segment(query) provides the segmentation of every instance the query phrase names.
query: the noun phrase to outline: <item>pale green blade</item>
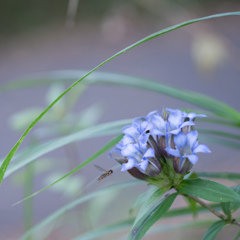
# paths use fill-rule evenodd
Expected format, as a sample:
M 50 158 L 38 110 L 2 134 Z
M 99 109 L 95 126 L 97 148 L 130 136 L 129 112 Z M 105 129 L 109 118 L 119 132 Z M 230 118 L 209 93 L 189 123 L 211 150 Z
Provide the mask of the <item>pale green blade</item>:
M 9 166 L 5 174 L 4 178 L 6 178 L 17 170 L 34 160 L 35 160 L 43 155 L 68 144 L 75 141 L 78 141 L 90 138 L 114 134 L 119 133 L 123 126 L 129 124 L 131 121 L 131 119 L 122 120 L 113 122 L 106 123 L 84 129 L 66 136 L 55 139 L 36 146 L 25 149 L 23 149 L 20 153 L 15 155 L 16 157 L 12 163 Z

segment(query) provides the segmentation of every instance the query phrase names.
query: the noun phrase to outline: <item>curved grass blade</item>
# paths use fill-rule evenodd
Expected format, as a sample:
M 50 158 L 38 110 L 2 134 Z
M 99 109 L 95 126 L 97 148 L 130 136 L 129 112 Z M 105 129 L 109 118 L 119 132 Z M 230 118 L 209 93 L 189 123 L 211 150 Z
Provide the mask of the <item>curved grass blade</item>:
M 16 156 L 13 163 L 9 165 L 4 177 L 5 178 L 7 177 L 17 170 L 34 160 L 40 157 L 49 152 L 75 141 L 78 141 L 94 137 L 112 134 L 118 133 L 123 126 L 130 123 L 132 119 L 125 119 L 127 120 L 123 120 L 112 122 L 106 123 L 91 127 L 82 130 L 60 138 L 58 138 L 36 146 L 29 149 L 25 149 L 21 151 L 18 155 L 14 155 Z
M 231 120 L 230 122 L 222 122 L 219 120 L 218 122 L 225 125 L 235 126 L 239 127 L 240 113 L 231 107 L 226 104 L 222 102 L 205 95 L 189 91 L 182 89 L 172 87 L 165 84 L 160 83 L 152 81 L 148 79 L 137 77 L 119 74 L 107 73 L 102 72 L 98 72 L 93 74 L 89 75 L 84 83 L 91 84 L 111 84 L 123 86 L 127 87 L 140 88 L 146 90 L 152 91 L 176 98 L 194 104 L 210 111 L 214 113 L 215 115 Z M 77 70 L 63 70 L 61 71 L 55 71 L 49 72 L 49 76 L 47 81 L 53 81 L 62 80 L 66 81 L 70 79 L 75 80 L 78 78 L 76 77 L 87 73 L 85 72 Z M 36 82 L 46 81 L 47 80 L 41 77 L 37 78 L 33 76 Z M 23 81 L 24 85 L 31 80 Z M 42 73 L 44 77 L 48 73 Z M 203 121 L 205 119 L 200 119 Z
M 201 240 L 214 240 L 223 227 L 227 224 L 225 221 L 221 220 L 219 221 L 218 221 L 212 224 L 209 228 L 205 233 Z
M 152 208 L 142 217 L 136 222 L 132 228 L 130 233 L 128 237 L 128 240 L 139 240 L 143 237 L 150 227 L 166 213 L 171 206 L 178 194 L 179 193 L 175 193 L 161 200 L 157 206 L 153 208 Z
M 81 164 L 72 170 L 62 177 L 51 184 L 36 192 L 29 196 L 14 204 L 15 205 L 32 197 L 47 189 L 65 178 L 76 172 L 83 167 L 92 161 L 105 152 L 111 148 L 121 140 L 123 136 L 123 134 L 121 134 L 119 135 L 109 142 L 102 148 L 85 161 Z
M 213 136 L 208 136 L 208 137 L 201 135 L 200 140 L 205 142 L 208 143 L 212 143 L 226 147 L 232 148 L 234 149 L 238 149 L 239 151 L 240 147 L 240 143 L 239 142 L 227 139 L 220 139 L 219 137 Z
M 229 132 L 218 131 L 207 129 L 199 129 L 198 127 L 197 131 L 198 129 L 198 132 L 205 134 L 209 134 L 221 137 L 224 137 L 229 138 L 235 140 L 233 139 L 237 140 L 240 140 L 240 135 L 236 134 L 228 133 Z
M 225 186 L 219 183 L 213 181 L 201 179 L 186 179 L 188 180 L 183 180 L 180 185 L 176 188 L 180 193 L 200 198 L 210 201 L 215 202 L 240 202 L 240 195 L 233 191 L 232 189 Z
M 40 223 L 36 225 L 22 236 L 19 240 L 23 240 L 27 238 L 29 236 L 33 236 L 35 232 L 42 230 L 42 228 L 46 227 L 50 227 L 52 223 L 68 211 L 81 204 L 91 199 L 96 197 L 101 194 L 103 194 L 107 191 L 116 191 L 116 189 L 121 189 L 135 185 L 141 183 L 140 181 L 134 181 L 121 183 L 119 184 L 115 184 L 108 187 L 97 190 L 91 193 L 79 198 L 76 200 L 68 204 L 51 214 L 41 222 Z
M 31 130 L 37 123 L 55 104 L 74 87 L 84 79 L 99 68 L 108 62 L 129 50 L 141 44 L 150 40 L 166 33 L 185 26 L 193 23 L 209 19 L 228 16 L 239 16 L 240 12 L 228 12 L 230 13 L 225 13 L 212 15 L 205 17 L 187 21 L 168 28 L 162 30 L 152 34 L 129 46 L 120 51 L 101 63 L 97 66 L 91 70 L 85 75 L 74 83 L 61 94 L 32 122 L 8 154 L 0 168 L 0 185 L 2 181 L 6 170 L 12 158 L 22 142 Z M 230 115 L 234 115 L 232 116 L 240 121 L 240 114 L 234 110 L 230 111 L 226 105 L 228 111 Z
M 101 237 L 111 233 L 131 226 L 134 220 L 135 219 L 128 219 L 126 220 L 112 224 L 99 228 L 92 230 L 91 231 L 81 235 L 73 239 L 74 240 L 90 240 L 99 239 L 99 237 Z
M 197 176 L 200 177 L 212 178 L 223 179 L 236 180 L 240 180 L 240 173 L 233 173 L 217 172 L 196 172 Z

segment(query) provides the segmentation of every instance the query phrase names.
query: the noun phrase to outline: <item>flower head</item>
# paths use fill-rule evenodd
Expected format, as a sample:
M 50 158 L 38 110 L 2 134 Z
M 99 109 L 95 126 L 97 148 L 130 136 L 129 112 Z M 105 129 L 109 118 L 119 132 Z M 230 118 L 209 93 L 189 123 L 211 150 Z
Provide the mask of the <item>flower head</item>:
M 158 186 L 176 184 L 183 179 L 183 177 L 192 167 L 198 160 L 196 153 L 200 152 L 207 153 L 211 152 L 206 145 L 199 144 L 197 140 L 198 134 L 196 130 L 193 130 L 195 123 L 193 122 L 196 117 L 206 117 L 205 115 L 192 113 L 186 113 L 179 110 L 164 108 L 159 112 L 155 111 L 151 112 L 145 117 L 136 118 L 130 126 L 126 126 L 123 130 L 124 136 L 123 138 L 110 153 L 110 157 L 113 157 L 113 153 L 117 153 L 119 157 L 114 157 L 122 166 L 121 171 L 127 171 L 133 176 L 139 179 L 148 181 L 150 183 Z

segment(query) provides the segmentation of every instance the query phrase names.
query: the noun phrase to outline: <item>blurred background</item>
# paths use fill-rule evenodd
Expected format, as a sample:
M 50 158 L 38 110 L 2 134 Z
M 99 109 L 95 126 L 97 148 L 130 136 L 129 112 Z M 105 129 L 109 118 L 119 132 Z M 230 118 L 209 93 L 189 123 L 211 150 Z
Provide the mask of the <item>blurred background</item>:
M 113 1 L 105 0 L 99 1 L 61 0 L 43 1 L 29 0 L 2 0 L 0 4 L 0 84 L 29 79 L 29 75 L 40 76 L 42 72 L 57 70 L 90 70 L 109 57 L 129 45 L 154 32 L 187 20 L 224 12 L 236 11 L 240 9 L 240 1 L 160 0 Z M 179 88 L 198 92 L 220 100 L 239 110 L 240 36 L 239 32 L 240 18 L 235 16 L 204 21 L 170 32 L 133 49 L 101 67 L 100 71 L 110 72 L 143 77 Z M 38 190 L 51 183 L 84 161 L 110 140 L 112 136 L 101 137 L 71 144 L 45 155 L 36 161 L 5 179 L 0 187 L 0 239 L 18 239 L 25 230 L 31 227 L 32 222 L 37 223 L 62 206 L 76 198 L 81 191 L 86 192 L 132 178 L 116 169 L 113 175 L 100 184 L 94 182 L 90 187 L 86 187 L 101 174 L 90 164 L 64 182 L 41 193 L 25 204 L 11 205 L 33 192 Z M 160 109 L 164 106 L 171 108 L 186 108 L 197 109 L 195 106 L 166 96 L 141 90 L 103 85 L 80 86 L 73 94 L 69 94 L 46 115 L 21 145 L 20 150 L 66 134 L 95 124 L 142 116 L 153 110 Z M 2 160 L 12 148 L 31 121 L 65 89 L 71 84 L 69 82 L 17 90 L 1 92 L 0 119 L 1 146 L 0 156 Z M 139 187 L 117 193 L 99 200 L 99 217 L 94 217 L 93 210 L 97 203 L 91 202 L 68 213 L 56 223 L 56 230 L 48 234 L 45 239 L 69 239 L 96 226 L 101 226 L 116 220 L 127 218 L 129 209 L 139 194 L 148 188 L 143 184 Z M 194 170 L 205 171 L 236 171 L 240 166 L 238 159 L 239 151 L 222 146 L 208 144 L 213 154 L 201 156 Z M 107 170 L 116 165 L 104 154 L 94 162 Z M 167 233 L 168 239 L 174 239 L 177 233 L 178 239 L 191 238 L 192 231 Z M 194 231 L 195 239 L 200 239 L 205 229 Z M 228 230 L 223 230 L 221 239 L 231 238 Z M 179 199 L 179 206 L 184 203 Z M 205 123 L 199 123 L 202 127 Z M 111 237 L 103 239 L 115 239 Z

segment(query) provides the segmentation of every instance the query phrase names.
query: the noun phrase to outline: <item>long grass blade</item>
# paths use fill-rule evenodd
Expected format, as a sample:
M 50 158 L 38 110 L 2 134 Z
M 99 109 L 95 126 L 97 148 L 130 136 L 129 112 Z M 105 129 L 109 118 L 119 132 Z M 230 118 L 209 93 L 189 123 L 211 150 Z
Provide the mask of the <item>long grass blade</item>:
M 74 87 L 84 79 L 99 68 L 108 62 L 122 54 L 139 45 L 150 40 L 159 36 L 166 33 L 193 23 L 209 19 L 228 16 L 239 16 L 240 12 L 231 12 L 227 13 L 217 14 L 205 17 L 187 21 L 168 28 L 162 30 L 152 34 L 129 46 L 120 51 L 101 63 L 90 71 L 85 75 L 74 83 L 61 94 L 32 122 L 8 154 L 0 168 L 0 183 L 2 182 L 4 175 L 11 160 L 17 150 L 21 144 L 22 142 L 31 130 L 50 109 L 65 95 Z M 233 117 L 239 120 L 240 120 L 240 114 L 234 110 L 230 111 L 231 110 L 227 108 L 229 114 L 233 115 Z M 194 96 L 197 97 L 199 96 Z
M 9 166 L 4 176 L 4 178 L 9 176 L 16 171 L 22 167 L 45 154 L 64 146 L 72 142 L 86 139 L 94 137 L 102 136 L 119 133 L 121 128 L 125 125 L 130 123 L 132 119 L 123 120 L 112 122 L 106 123 L 91 127 L 82 130 L 63 137 L 58 138 L 30 148 L 24 149 L 18 154 L 16 154 L 12 162 Z
M 89 84 L 111 84 L 128 87 L 138 88 L 159 93 L 191 103 L 203 108 L 220 117 L 230 120 L 229 122 L 224 121 L 220 120 L 212 120 L 214 123 L 219 122 L 217 123 L 235 127 L 239 127 L 240 113 L 231 107 L 224 103 L 202 94 L 196 93 L 182 89 L 172 87 L 165 84 L 160 83 L 152 81 L 148 79 L 137 77 L 120 74 L 116 74 L 103 72 L 99 72 L 91 74 L 84 83 Z M 65 82 L 71 80 L 71 81 L 76 80 L 79 76 L 83 76 L 88 73 L 83 71 L 77 70 L 61 70 L 59 71 L 54 71 L 37 74 L 26 80 L 22 81 L 24 87 L 28 83 L 35 82 L 38 84 L 40 84 L 58 81 L 63 81 Z M 212 121 L 208 119 L 200 119 L 203 121 Z M 9 83 L 12 87 L 13 89 L 14 83 Z M 4 85 L 0 87 L 4 89 Z

